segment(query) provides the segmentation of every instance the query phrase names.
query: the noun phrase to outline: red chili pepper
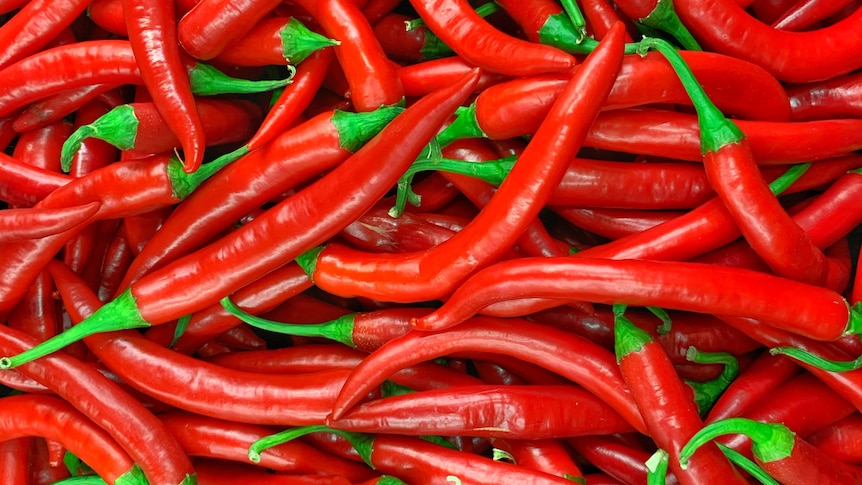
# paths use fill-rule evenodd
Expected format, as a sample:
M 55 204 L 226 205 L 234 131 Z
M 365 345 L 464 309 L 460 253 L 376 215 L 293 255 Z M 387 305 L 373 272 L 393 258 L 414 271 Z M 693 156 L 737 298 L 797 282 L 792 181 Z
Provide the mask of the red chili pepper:
M 426 330 L 441 330 L 465 320 L 487 305 L 508 299 L 545 298 L 568 300 L 584 300 L 607 304 L 622 303 L 637 306 L 657 306 L 663 308 L 763 319 L 780 328 L 821 340 L 834 340 L 846 334 L 856 333 L 857 310 L 851 309 L 841 295 L 827 289 L 748 270 L 691 263 L 638 260 L 610 260 L 575 257 L 571 258 L 526 258 L 498 263 L 476 273 L 460 286 L 441 308 L 410 323 L 416 328 Z M 786 304 L 776 309 L 773 303 L 778 294 Z M 714 276 L 706 281 L 700 276 L 704 271 Z M 579 274 L 579 279 L 571 280 L 571 274 Z
M 633 209 L 608 209 L 594 208 L 590 209 L 558 207 L 552 207 L 553 212 L 580 229 L 589 231 L 599 236 L 613 240 L 618 239 L 644 231 L 681 216 L 683 212 L 673 211 L 645 211 Z
M 47 0 L 29 1 L 9 19 L 5 21 L 0 31 L 0 42 L 5 46 L 0 57 L 0 70 L 23 58 L 36 52 L 50 42 L 65 29 L 72 24 L 77 17 L 86 10 L 90 0 L 76 0 L 58 3 Z
M 322 50 L 332 50 L 325 47 L 338 45 L 339 41 L 331 39 L 309 29 L 299 20 L 293 17 L 269 17 L 260 21 L 247 33 L 221 51 L 214 61 L 230 65 L 241 66 L 276 66 L 288 63 L 294 65 L 299 65 L 306 59 L 314 53 Z
M 249 456 L 253 461 L 261 459 L 269 447 L 311 433 L 322 431 L 332 431 L 345 438 L 354 446 L 364 461 L 378 472 L 395 476 L 410 483 L 423 483 L 427 481 L 445 483 L 451 476 L 464 483 L 482 483 L 489 482 L 502 485 L 522 483 L 541 484 L 561 484 L 572 483 L 565 479 L 515 466 L 505 462 L 495 461 L 483 456 L 462 452 L 417 438 L 392 435 L 368 435 L 332 430 L 323 426 L 309 426 L 302 428 L 296 428 L 262 439 L 250 448 Z
M 282 2 L 275 0 L 245 0 L 241 2 L 218 0 L 201 0 L 188 13 L 181 18 L 176 27 L 179 42 L 183 49 L 197 59 L 207 60 L 215 57 L 230 44 L 247 33 L 260 20 L 268 14 Z
M 122 4 L 130 43 L 145 86 L 153 96 L 153 102 L 169 127 L 180 141 L 184 156 L 184 172 L 189 173 L 195 172 L 203 161 L 206 141 L 201 119 L 196 109 L 188 74 L 182 62 L 175 20 L 175 7 L 173 2 L 163 2 L 156 0 L 123 0 Z
M 32 473 L 31 470 L 31 456 L 32 438 L 27 437 L 8 440 L 0 444 L 0 469 L 4 469 L 4 479 L 10 485 L 27 485 L 31 484 Z
M 118 98 L 117 85 L 94 84 L 90 86 L 67 90 L 34 103 L 14 118 L 13 126 L 16 131 L 23 132 L 39 128 L 60 120 L 73 113 L 93 99 L 101 99 L 110 98 L 112 106 L 123 103 L 122 98 Z
M 439 59 L 397 67 L 397 74 L 403 87 L 405 96 L 409 97 L 426 95 L 434 90 L 456 81 L 475 67 L 459 56 L 451 56 Z M 498 74 L 483 72 L 474 92 L 481 92 L 484 88 L 506 78 Z
M 862 106 L 862 74 L 853 73 L 831 78 L 824 81 L 786 86 L 794 119 L 803 121 L 810 120 L 850 117 L 859 117 Z
M 757 400 L 763 398 L 799 372 L 800 368 L 790 359 L 773 356 L 765 352 L 742 372 L 730 385 L 714 404 L 704 421 L 708 423 L 726 418 L 740 415 Z
M 198 485 L 233 485 L 239 483 L 265 483 L 269 485 L 351 485 L 351 481 L 341 476 L 328 474 L 316 474 L 299 475 L 291 473 L 276 473 L 261 468 L 243 464 L 218 460 L 198 459 L 195 463 L 198 476 Z
M 357 111 L 370 111 L 386 105 L 393 105 L 401 102 L 404 95 L 400 82 L 393 66 L 386 57 L 375 36 L 371 26 L 358 7 L 350 0 L 329 0 L 323 1 L 299 0 L 298 4 L 308 11 L 321 26 L 326 35 L 341 43 L 333 47 L 350 86 L 350 98 Z
M 670 454 L 670 466 L 681 483 L 701 484 L 706 483 L 746 483 L 736 472 L 717 447 L 699 448 L 698 453 L 690 457 L 689 466 L 684 469 L 679 466 L 678 457 L 683 446 L 703 425 L 698 415 L 698 410 L 663 349 L 645 332 L 639 329 L 621 314 L 625 311 L 615 307 L 615 351 L 622 375 L 646 422 L 648 431 L 658 447 Z
M 490 72 L 515 76 L 532 75 L 541 73 L 565 71 L 571 68 L 576 62 L 574 58 L 559 49 L 518 39 L 502 32 L 480 17 L 465 0 L 428 1 L 424 0 L 415 0 L 410 2 L 429 29 L 454 51 L 468 62 Z
M 862 31 L 859 27 L 862 20 L 862 11 L 857 11 L 840 22 L 824 28 L 805 32 L 786 32 L 773 29 L 754 18 L 731 0 L 711 0 L 705 1 L 675 0 L 675 9 L 682 21 L 706 49 L 720 52 L 761 65 L 782 81 L 793 82 L 808 82 L 830 78 L 856 70 L 862 65 L 862 60 L 853 54 L 862 46 Z
M 99 210 L 100 203 L 95 201 L 85 204 L 61 208 L 3 209 L 0 213 L 0 242 L 7 243 L 27 239 L 39 238 L 59 233 L 74 227 L 87 220 Z
M 80 126 L 67 139 L 63 146 L 63 152 L 60 158 L 64 171 L 68 171 L 72 158 L 86 138 L 100 139 L 124 151 L 128 151 L 137 156 L 143 156 L 171 151 L 179 147 L 180 141 L 167 124 L 167 120 L 162 117 L 155 103 L 132 103 L 118 106 L 93 122 Z M 248 138 L 259 123 L 261 116 L 259 107 L 251 102 L 241 100 L 195 99 L 195 108 L 202 121 L 200 127 L 205 136 L 207 146 L 214 146 L 242 141 Z
M 246 462 L 248 458 L 248 449 L 251 444 L 272 433 L 268 427 L 223 420 L 184 412 L 160 414 L 159 418 L 177 439 L 187 454 L 194 457 L 216 458 L 239 462 Z M 319 472 L 324 464 L 327 473 L 343 476 L 353 482 L 367 479 L 376 474 L 364 464 L 358 463 L 325 453 L 308 444 L 297 441 L 291 441 L 270 449 L 260 460 L 259 466 L 278 471 L 298 473 L 312 473 Z
M 809 283 L 822 285 L 829 281 L 837 271 L 823 253 L 791 218 L 780 204 L 763 179 L 743 133 L 710 100 L 685 62 L 668 43 L 657 39 L 651 39 L 641 46 L 656 49 L 664 55 L 677 73 L 694 103 L 700 128 L 704 167 L 711 184 L 738 226 L 744 237 L 757 253 L 778 275 Z
M 569 450 L 561 440 L 534 440 L 526 441 L 516 440 L 496 439 L 492 441 L 495 448 L 509 454 L 517 465 L 540 471 L 576 482 L 583 477 L 583 473 L 575 462 Z
M 497 259 L 511 247 L 529 223 L 533 221 L 552 193 L 554 187 L 562 178 L 566 166 L 580 146 L 580 142 L 597 112 L 615 77 L 622 59 L 622 24 L 590 56 L 558 100 L 547 120 L 522 155 L 518 164 L 479 215 L 463 230 L 444 243 L 428 251 L 394 256 L 376 255 L 371 265 L 367 254 L 330 244 L 317 254 L 300 261 L 307 269 L 315 285 L 331 293 L 343 296 L 360 295 L 382 301 L 414 302 L 437 298 L 447 294 L 472 271 Z
M 5 116 L 30 103 L 65 90 L 96 84 L 143 84 L 143 79 L 130 43 L 124 40 L 95 40 L 81 42 L 45 50 L 30 56 L 0 71 L 0 116 Z M 188 61 L 183 64 L 191 83 L 192 93 L 198 95 L 211 95 L 231 93 L 252 93 L 270 90 L 287 84 L 290 80 L 270 81 L 255 81 L 229 77 L 209 65 Z
M 410 17 L 402 14 L 393 12 L 385 16 L 373 25 L 374 32 L 384 51 L 389 58 L 410 64 L 443 57 L 447 57 L 454 54 L 445 44 L 424 25 L 413 27 L 409 26 Z
M 743 433 L 754 441 L 752 448 L 755 461 L 773 478 L 785 484 L 837 483 L 855 483 L 860 480 L 859 471 L 855 468 L 830 457 L 799 437 L 783 424 L 777 423 L 764 423 L 743 418 L 729 418 L 705 426 L 693 436 L 680 455 L 679 461 L 684 467 L 693 452 L 716 437 L 727 433 Z
M 358 113 L 331 111 L 322 114 L 284 133 L 267 145 L 244 156 L 224 169 L 199 191 L 197 195 L 193 194 L 177 207 L 159 231 L 136 258 L 121 284 L 121 289 L 125 289 L 143 275 L 209 243 L 247 213 L 295 186 L 337 166 L 360 148 L 401 112 L 401 108 L 383 108 L 369 113 Z M 216 208 L 212 207 L 212 197 L 220 197 L 227 192 L 232 193 L 230 199 Z
M 371 210 L 355 221 L 344 228 L 340 235 L 344 239 L 354 247 L 365 251 L 376 252 L 410 252 L 428 249 L 452 237 L 455 231 L 433 223 L 416 215 L 406 212 L 393 219 L 389 214 L 389 204 L 381 204 L 376 208 Z
M 396 370 L 414 363 L 457 352 L 481 352 L 504 353 L 538 365 L 579 383 L 609 404 L 637 429 L 643 429 L 638 413 L 632 411 L 633 403 L 622 388 L 622 384 L 609 352 L 590 342 L 574 335 L 554 328 L 522 321 L 513 326 L 509 320 L 486 317 L 477 317 L 459 327 L 445 332 L 428 333 L 420 332 L 411 332 L 382 346 L 356 368 L 340 394 L 332 409 L 331 419 L 339 419 L 369 389 L 383 381 L 387 375 Z M 554 342 L 554 346 L 548 347 L 547 342 Z M 545 343 L 535 346 L 540 341 Z M 563 351 L 563 346 L 570 350 Z
M 773 28 L 786 31 L 799 31 L 806 30 L 815 24 L 837 13 L 854 2 L 847 0 L 798 0 L 791 8 L 787 10 L 777 19 L 771 24 Z
M 592 465 L 603 471 L 621 483 L 646 483 L 647 468 L 645 464 L 650 456 L 650 452 L 621 440 L 618 435 L 595 435 L 591 436 L 575 437 L 567 440 L 579 454 L 583 457 Z M 670 475 L 667 481 L 669 485 L 679 483 L 674 475 Z M 588 483 L 592 483 L 588 478 Z
M 610 434 L 632 431 L 631 426 L 606 404 L 588 392 L 574 386 L 507 386 L 479 385 L 413 393 L 389 397 L 359 405 L 340 418 L 326 421 L 326 426 L 351 432 L 382 433 L 419 436 L 424 435 L 455 436 L 460 435 L 531 440 L 568 437 L 589 434 Z
M 627 153 L 656 156 L 688 161 L 702 161 L 696 117 L 688 114 L 643 108 L 602 112 L 598 117 L 585 141 L 585 146 Z M 736 123 L 747 138 L 755 158 L 760 165 L 798 163 L 846 155 L 860 148 L 862 140 L 859 135 L 862 121 L 855 119 L 829 119 L 794 123 L 739 120 Z
M 701 50 L 697 42 L 675 12 L 673 0 L 619 0 L 614 3 L 623 13 L 636 23 L 670 34 L 684 49 L 696 51 Z
M 127 481 L 131 483 L 145 483 L 146 481 L 140 469 L 108 433 L 97 426 L 85 416 L 63 400 L 50 396 L 29 395 L 6 396 L 1 400 L 5 415 L 0 432 L 3 441 L 28 436 L 40 436 L 59 442 L 77 456 L 83 459 L 103 478 L 110 483 Z
M 828 455 L 846 463 L 859 463 L 862 452 L 859 445 L 862 434 L 862 418 L 858 413 L 854 413 L 813 434 L 805 437 L 807 441 Z

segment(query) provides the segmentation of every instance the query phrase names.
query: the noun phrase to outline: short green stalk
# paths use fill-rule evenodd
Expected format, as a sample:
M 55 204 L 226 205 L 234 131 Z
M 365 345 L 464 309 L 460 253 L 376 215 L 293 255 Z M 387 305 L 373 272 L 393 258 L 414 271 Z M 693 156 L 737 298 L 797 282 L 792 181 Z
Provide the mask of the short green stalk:
M 296 71 L 292 65 L 287 65 L 288 73 L 287 78 L 276 80 L 251 80 L 231 77 L 212 66 L 197 62 L 194 67 L 189 70 L 189 79 L 193 94 L 200 96 L 211 96 L 227 94 L 252 94 L 266 92 L 291 84 Z
M 664 485 L 666 481 L 667 471 L 669 460 L 669 456 L 667 452 L 659 448 L 645 463 L 648 471 L 647 476 L 647 485 Z
M 79 127 L 66 139 L 61 149 L 61 167 L 64 172 L 69 172 L 73 158 L 80 148 L 84 140 L 91 138 L 102 140 L 121 150 L 134 149 L 139 123 L 132 105 L 121 105 L 112 109 L 91 123 Z
M 295 65 L 300 63 L 315 52 L 319 50 L 327 47 L 339 45 L 340 41 L 328 38 L 307 28 L 301 21 L 291 17 L 280 32 L 283 56 L 287 62 Z
M 702 50 L 697 42 L 692 35 L 679 18 L 674 9 L 673 0 L 658 0 L 656 7 L 648 16 L 636 21 L 641 24 L 671 35 L 684 49 L 698 51 Z
M 795 434 L 783 424 L 777 423 L 765 423 L 746 418 L 735 417 L 714 422 L 707 425 L 697 432 L 681 450 L 679 458 L 681 466 L 685 468 L 689 459 L 698 448 L 721 436 L 731 434 L 743 434 L 752 440 L 752 452 L 756 460 L 765 463 L 778 461 L 788 457 L 792 454 L 795 444 Z
M 621 359 L 632 353 L 639 352 L 648 344 L 653 342 L 652 335 L 636 326 L 631 320 L 624 316 L 626 305 L 620 304 L 616 304 L 612 306 L 614 317 L 614 321 L 615 353 L 618 364 Z
M 722 364 L 724 368 L 719 376 L 712 381 L 702 382 L 688 380 L 683 381 L 694 391 L 694 400 L 701 416 L 705 416 L 717 400 L 738 375 L 739 369 L 738 359 L 731 354 L 724 352 L 700 352 L 692 346 L 687 349 L 686 357 L 688 361 L 700 364 Z
M 781 485 L 773 478 L 754 462 L 744 455 L 723 444 L 716 442 L 718 447 L 731 462 L 765 485 Z

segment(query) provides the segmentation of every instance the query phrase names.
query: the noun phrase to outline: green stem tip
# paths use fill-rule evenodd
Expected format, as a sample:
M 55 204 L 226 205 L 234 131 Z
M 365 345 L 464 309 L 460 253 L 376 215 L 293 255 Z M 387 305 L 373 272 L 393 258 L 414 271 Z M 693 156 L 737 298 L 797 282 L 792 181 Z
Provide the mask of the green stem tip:
M 354 326 L 355 314 L 348 314 L 330 321 L 318 324 L 296 324 L 277 322 L 253 315 L 243 310 L 231 301 L 229 297 L 224 297 L 220 302 L 227 312 L 249 325 L 266 331 L 293 336 L 316 337 L 326 338 L 355 348 L 352 336 Z
M 339 45 L 340 41 L 328 38 L 307 28 L 302 22 L 292 16 L 280 32 L 282 47 L 282 52 L 286 61 L 293 64 L 299 64 L 315 52 L 319 50 L 327 47 Z
M 698 51 L 702 50 L 698 43 L 676 13 L 674 7 L 673 0 L 658 0 L 656 6 L 650 14 L 646 17 L 637 20 L 639 23 L 671 35 L 684 49 Z
M 736 417 L 710 423 L 699 430 L 680 451 L 679 459 L 681 466 L 685 468 L 688 461 L 698 448 L 720 436 L 731 434 L 742 434 L 752 439 L 752 453 L 757 460 L 763 463 L 767 463 L 781 460 L 790 456 L 795 445 L 795 433 L 781 423 L 766 423 L 746 418 Z
M 191 89 L 194 94 L 200 96 L 212 96 L 226 94 L 253 94 L 271 91 L 287 85 L 291 83 L 296 71 L 294 65 L 287 65 L 288 75 L 285 79 L 273 80 L 261 80 L 257 81 L 231 77 L 212 66 L 202 63 L 196 63 L 194 67 L 188 71 Z
M 151 324 L 144 320 L 139 311 L 130 290 L 127 289 L 118 297 L 104 305 L 83 321 L 67 330 L 25 351 L 14 356 L 0 358 L 0 369 L 14 368 L 62 349 L 67 346 L 97 333 L 130 329 L 147 328 Z
M 614 343 L 617 362 L 619 363 L 621 359 L 632 353 L 641 351 L 645 346 L 653 341 L 652 336 L 647 332 L 636 326 L 631 320 L 624 316 L 626 305 L 620 304 L 613 305 L 614 323 Z
M 84 140 L 91 138 L 102 140 L 121 150 L 134 149 L 139 123 L 133 105 L 121 105 L 112 109 L 91 123 L 77 128 L 67 139 L 63 144 L 61 150 L 61 167 L 64 172 L 69 172 L 72 160 L 80 148 Z
M 333 429 L 323 425 L 312 425 L 308 426 L 293 428 L 264 437 L 256 441 L 249 447 L 248 454 L 249 460 L 255 463 L 259 463 L 261 458 L 261 453 L 265 450 L 308 434 L 319 432 L 325 432 L 334 433 L 348 440 L 357 451 L 365 462 L 373 468 L 371 461 L 371 457 L 373 437 L 369 435 Z

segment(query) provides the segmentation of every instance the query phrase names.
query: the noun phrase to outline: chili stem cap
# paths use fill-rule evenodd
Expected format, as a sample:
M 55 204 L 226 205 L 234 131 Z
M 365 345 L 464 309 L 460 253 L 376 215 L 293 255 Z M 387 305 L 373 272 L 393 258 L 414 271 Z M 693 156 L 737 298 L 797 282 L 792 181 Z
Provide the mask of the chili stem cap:
M 91 138 L 102 140 L 121 150 L 126 150 L 134 148 L 139 124 L 134 108 L 130 105 L 121 105 L 112 109 L 91 123 L 77 128 L 67 139 L 63 144 L 61 150 L 61 167 L 64 172 L 69 172 L 72 160 L 80 148 L 84 140 Z
M 707 425 L 697 432 L 681 450 L 679 456 L 680 464 L 685 468 L 689 459 L 699 447 L 721 436 L 729 434 L 742 434 L 752 439 L 752 453 L 757 460 L 763 463 L 778 461 L 788 457 L 792 454 L 795 444 L 795 433 L 781 423 L 765 423 L 746 418 L 736 417 L 714 422 Z

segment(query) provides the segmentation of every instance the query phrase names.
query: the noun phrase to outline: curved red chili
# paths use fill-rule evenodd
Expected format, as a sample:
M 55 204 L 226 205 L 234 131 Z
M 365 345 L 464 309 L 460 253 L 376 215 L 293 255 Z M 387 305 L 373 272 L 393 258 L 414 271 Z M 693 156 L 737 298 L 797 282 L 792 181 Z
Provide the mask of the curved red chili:
M 0 243 L 7 243 L 25 239 L 31 239 L 43 237 L 59 233 L 72 228 L 87 220 L 99 210 L 100 204 L 97 200 L 86 204 L 61 208 L 5 209 L 0 212 Z
M 465 0 L 411 0 L 411 4 L 431 31 L 460 56 L 470 63 L 487 71 L 514 76 L 534 75 L 541 73 L 566 71 L 575 65 L 576 61 L 572 56 L 556 48 L 519 39 L 502 32 L 479 16 Z
M 230 44 L 247 33 L 256 24 L 280 4 L 280 0 L 244 0 L 240 2 L 232 0 L 202 0 L 183 16 L 176 25 L 178 41 L 184 50 L 197 59 L 207 60 L 215 57 Z
M 525 150 L 516 166 L 482 211 L 467 227 L 445 242 L 431 250 L 403 255 L 375 255 L 372 261 L 367 254 L 331 243 L 317 254 L 310 254 L 298 262 L 305 265 L 315 285 L 331 293 L 343 296 L 360 295 L 383 301 L 412 302 L 438 298 L 451 292 L 468 274 L 498 258 L 510 248 L 548 200 L 574 154 L 580 147 L 581 137 L 585 134 L 612 84 L 622 60 L 622 23 L 590 56 L 555 104 L 551 114 Z
M 294 17 L 269 17 L 260 21 L 247 33 L 236 41 L 229 45 L 216 56 L 215 62 L 239 66 L 276 66 L 288 63 L 298 66 L 313 53 L 322 50 L 332 50 L 325 47 L 338 45 L 339 41 L 328 38 L 316 32 L 309 30 L 304 24 Z
M 118 84 L 96 84 L 88 86 L 67 90 L 33 103 L 14 118 L 13 126 L 16 131 L 21 132 L 37 129 L 53 122 L 59 121 L 75 112 L 90 101 L 94 99 L 110 100 L 109 105 L 114 106 L 124 103 L 119 95 Z
M 776 30 L 756 19 L 732 0 L 674 0 L 675 9 L 680 18 L 705 49 L 720 52 L 761 65 L 781 81 L 792 82 L 808 82 L 826 79 L 850 72 L 862 67 L 862 59 L 855 55 L 862 47 L 862 10 L 857 9 L 853 14 L 841 21 L 824 28 L 805 32 L 788 32 Z
M 5 46 L 0 56 L 0 70 L 27 56 L 32 54 L 44 47 L 74 22 L 76 18 L 86 10 L 90 0 L 75 0 L 63 2 L 54 2 L 50 0 L 37 0 L 28 2 L 9 19 L 5 21 L 0 29 L 0 45 Z

